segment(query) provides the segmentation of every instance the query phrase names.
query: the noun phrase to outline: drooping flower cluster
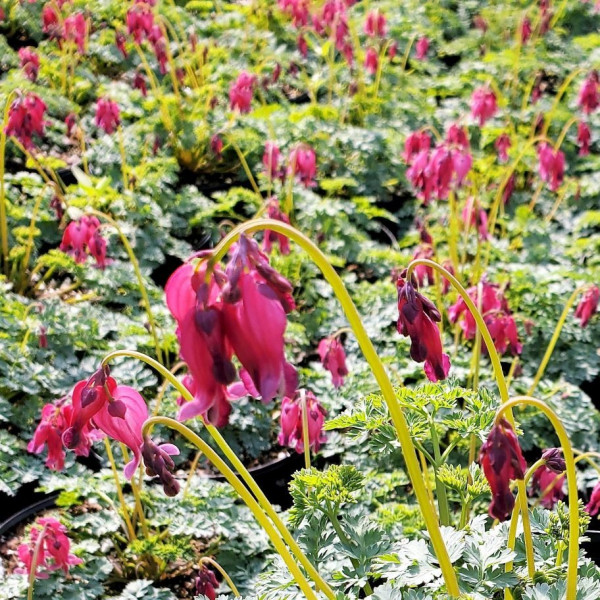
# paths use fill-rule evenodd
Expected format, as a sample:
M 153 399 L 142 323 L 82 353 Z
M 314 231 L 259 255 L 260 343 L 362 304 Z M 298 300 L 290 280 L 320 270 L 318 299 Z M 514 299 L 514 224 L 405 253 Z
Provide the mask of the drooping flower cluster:
M 469 141 L 466 131 L 456 124 L 452 124 L 449 129 L 444 140 L 431 150 L 431 138 L 426 132 L 414 132 L 405 140 L 405 149 L 403 157 L 409 167 L 406 172 L 407 177 L 425 204 L 434 196 L 441 200 L 446 199 L 452 187 L 459 188 L 463 183 L 472 166 L 472 158 Z
M 79 53 L 84 54 L 85 53 L 87 36 L 87 23 L 83 13 L 79 12 L 65 18 L 64 23 L 63 37 L 65 41 L 71 42 L 75 44 Z
M 530 495 L 536 491 L 541 494 L 541 504 L 548 509 L 552 509 L 556 502 L 564 498 L 565 466 L 565 462 L 560 449 L 554 448 L 543 451 L 542 458 L 545 460 L 545 464 L 539 467 L 532 476 L 532 487 Z
M 538 167 L 540 176 L 543 181 L 548 182 L 551 190 L 556 191 L 563 182 L 565 166 L 565 154 L 560 150 L 554 150 L 550 144 L 543 142 L 537 148 L 538 158 L 539 162 Z
M 510 481 L 516 479 L 523 479 L 527 466 L 521 452 L 517 437 L 510 424 L 506 419 L 501 418 L 492 428 L 486 442 L 481 446 L 479 460 L 492 492 L 492 501 L 489 508 L 490 516 L 501 521 L 506 520 L 510 515 L 516 501 L 510 489 Z
M 28 79 L 35 82 L 37 78 L 40 66 L 39 56 L 32 48 L 24 47 L 19 49 L 18 55 L 20 61 L 20 65 Z
M 467 200 L 461 214 L 462 221 L 466 229 L 473 227 L 477 229 L 480 239 L 485 240 L 489 239 L 488 224 L 487 212 L 481 206 L 476 198 L 469 196 Z
M 584 294 L 575 311 L 575 317 L 580 319 L 581 328 L 586 327 L 593 314 L 597 313 L 598 306 L 600 299 L 600 288 L 597 286 L 591 286 Z
M 593 489 L 588 503 L 586 506 L 586 511 L 592 516 L 597 515 L 600 511 L 600 482 L 598 482 Z
M 103 270 L 107 265 L 106 252 L 106 240 L 102 237 L 100 229 L 100 221 L 94 216 L 85 215 L 77 221 L 72 221 L 65 229 L 61 243 L 60 250 L 70 255 L 75 259 L 77 263 L 84 263 L 88 255 L 92 256 L 96 261 L 97 266 Z
M 68 573 L 70 567 L 82 563 L 81 559 L 70 553 L 70 541 L 66 533 L 68 529 L 55 518 L 40 518 L 35 522 L 30 531 L 30 537 L 28 542 L 20 545 L 17 550 L 20 563 L 25 566 L 15 569 L 15 573 L 29 575 L 34 572 L 36 578 L 45 579 L 50 572 L 62 569 L 64 573 Z M 34 564 L 34 556 L 37 545 L 38 547 L 37 555 Z
M 216 600 L 216 591 L 219 586 L 219 584 L 213 571 L 209 569 L 204 565 L 202 565 L 198 574 L 195 585 L 196 587 L 196 594 L 205 596 L 210 600 Z
M 600 79 L 597 71 L 593 70 L 585 80 L 580 90 L 577 102 L 585 114 L 590 114 L 596 110 L 600 105 Z
M 108 98 L 99 98 L 96 105 L 95 122 L 97 127 L 101 128 L 108 134 L 112 134 L 116 129 L 120 123 L 120 115 L 119 108 L 116 102 L 112 101 Z
M 231 249 L 229 262 L 224 272 L 217 265 L 208 274 L 206 259 L 196 267 L 189 263 L 182 265 L 171 276 L 165 288 L 167 304 L 178 325 L 177 331 L 183 360 L 187 363 L 193 383 L 194 400 L 184 405 L 179 414 L 180 419 L 185 420 L 201 414 L 211 423 L 221 427 L 228 422 L 231 392 L 226 387 L 234 382 L 237 374 L 231 358 L 235 353 L 242 366 L 239 375 L 248 393 L 267 402 L 280 395 L 293 395 L 297 385 L 297 372 L 284 358 L 284 333 L 286 326 L 286 313 L 295 307 L 291 292 L 291 284 L 273 269 L 255 241 L 242 236 L 236 246 Z
M 450 368 L 449 357 L 443 353 L 440 331 L 436 323 L 441 321 L 441 316 L 435 305 L 416 290 L 414 283 L 405 279 L 403 274 L 397 280 L 399 318 L 397 324 L 397 330 L 402 335 L 410 337 L 411 341 L 410 357 L 417 362 L 424 362 L 424 371 L 429 380 L 435 382 L 446 378 Z
M 507 133 L 502 133 L 495 141 L 494 145 L 498 153 L 498 160 L 502 163 L 508 161 L 508 151 L 512 145 L 510 137 Z
M 415 45 L 416 54 L 415 55 L 417 59 L 421 61 L 425 59 L 430 45 L 428 38 L 423 36 L 418 39 Z
M 283 398 L 281 409 L 281 430 L 278 440 L 280 445 L 290 447 L 300 453 L 304 453 L 303 403 L 306 404 L 309 446 L 314 452 L 318 452 L 322 443 L 326 442 L 326 437 L 323 431 L 323 426 L 326 414 L 325 410 L 311 391 L 300 390 L 291 397 L 287 396 Z
M 346 357 L 342 343 L 335 337 L 330 337 L 320 340 L 318 347 L 318 353 L 323 367 L 332 373 L 332 381 L 335 388 L 341 387 L 344 383 L 344 379 L 348 374 L 348 369 L 346 365 Z
M 46 104 L 42 101 L 40 97 L 33 93 L 28 93 L 27 95 L 17 97 L 12 103 L 9 109 L 8 120 L 5 130 L 6 136 L 14 136 L 27 149 L 33 148 L 32 135 L 42 136 L 44 133 L 44 116 L 46 109 Z
M 579 145 L 579 149 L 578 156 L 586 156 L 590 153 L 591 133 L 589 126 L 583 121 L 578 122 L 577 137 L 577 141 Z
M 370 37 L 379 37 L 383 38 L 386 36 L 387 26 L 387 21 L 385 15 L 378 9 L 370 10 L 366 17 L 363 28 L 366 35 Z
M 508 306 L 508 302 L 499 286 L 484 281 L 478 286 L 473 286 L 466 291 L 476 306 L 480 306 L 482 315 L 494 342 L 494 346 L 500 354 L 504 354 L 508 348 L 513 355 L 521 354 L 522 346 L 519 340 L 515 321 Z M 457 302 L 448 308 L 448 315 L 451 322 L 456 323 L 462 317 L 460 324 L 466 339 L 474 339 L 477 328 L 475 320 L 461 297 Z
M 495 115 L 497 111 L 497 103 L 495 94 L 488 86 L 483 86 L 474 90 L 474 91 L 471 97 L 471 114 L 473 118 L 479 122 L 479 126 L 483 127 L 484 123 Z
M 237 110 L 241 113 L 246 113 L 250 112 L 254 86 L 257 78 L 243 70 L 231 85 L 229 92 L 230 108 L 232 110 Z
M 314 179 L 316 175 L 316 155 L 314 150 L 309 146 L 305 144 L 301 144 L 292 149 L 289 156 L 288 163 L 288 175 L 297 176 L 300 181 L 307 187 L 311 187 L 315 185 Z

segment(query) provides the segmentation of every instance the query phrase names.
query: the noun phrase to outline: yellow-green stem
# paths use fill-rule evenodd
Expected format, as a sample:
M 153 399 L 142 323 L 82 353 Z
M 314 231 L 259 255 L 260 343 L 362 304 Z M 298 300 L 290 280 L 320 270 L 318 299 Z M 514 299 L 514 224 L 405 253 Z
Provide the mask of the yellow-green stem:
M 587 289 L 587 286 L 580 286 L 573 292 L 567 301 L 555 328 L 553 335 L 548 346 L 532 383 L 527 392 L 527 396 L 531 396 L 534 392 L 546 369 L 560 335 L 563 326 L 570 310 L 578 296 Z
M 192 478 L 195 473 L 198 463 L 203 453 L 199 450 L 193 460 L 188 473 L 188 477 L 182 494 L 182 499 L 185 498 L 189 490 Z
M 567 133 L 571 126 L 579 122 L 581 118 L 577 117 L 573 117 L 567 121 L 562 130 L 554 145 L 554 150 L 555 152 L 559 150 L 563 143 Z
M 458 597 L 460 593 L 457 578 L 451 563 L 446 546 L 441 535 L 437 516 L 431 506 L 408 425 L 384 366 L 367 334 L 358 311 L 338 274 L 318 247 L 308 238 L 291 226 L 275 220 L 263 219 L 245 223 L 237 227 L 224 238 L 215 249 L 210 261 L 212 266 L 222 259 L 230 246 L 244 233 L 250 234 L 257 231 L 268 229 L 285 235 L 304 249 L 332 287 L 341 305 L 363 353 L 379 385 L 387 405 L 402 448 L 408 474 L 423 515 L 450 597 Z
M 496 417 L 496 423 L 507 412 L 511 411 L 513 407 L 522 404 L 530 405 L 537 408 L 548 418 L 556 432 L 562 449 L 566 467 L 569 501 L 569 538 L 566 600 L 576 600 L 577 592 L 577 572 L 579 548 L 579 512 L 576 473 L 573 451 L 566 431 L 556 413 L 543 402 L 535 398 L 526 395 L 513 397 L 499 408 Z M 521 489 L 518 494 L 521 495 Z
M 562 97 L 573 80 L 581 73 L 585 72 L 585 68 L 577 68 L 567 77 L 559 89 L 557 93 L 550 109 L 546 114 L 545 122 L 542 131 L 542 135 L 546 136 L 555 111 Z
M 204 557 L 201 559 L 201 563 L 208 564 L 212 566 L 221 574 L 223 578 L 226 582 L 233 593 L 235 597 L 241 597 L 241 595 L 230 577 L 223 567 L 213 559 L 210 557 Z
M 299 568 L 290 552 L 273 525 L 258 503 L 231 469 L 205 441 L 183 424 L 173 419 L 165 417 L 151 417 L 143 425 L 142 432 L 144 436 L 149 435 L 153 426 L 159 423 L 178 432 L 199 449 L 200 449 L 207 458 L 224 476 L 246 504 L 269 537 L 274 547 L 285 563 L 307 600 L 318 600 L 309 583 Z
M 255 180 L 244 155 L 239 147 L 230 135 L 227 138 L 228 141 L 234 149 L 238 157 L 246 175 L 254 191 L 258 197 L 262 204 L 262 196 L 259 188 Z
M 45 194 L 45 186 L 37 197 L 34 205 L 30 222 L 28 236 L 25 253 L 21 267 L 20 282 L 19 293 L 23 293 L 27 284 L 27 270 L 31 253 L 34 243 L 34 233 L 35 225 L 41 202 Z
M 499 390 L 501 402 L 507 402 L 509 398 L 508 390 L 502 369 L 500 359 L 495 347 L 493 340 L 481 313 L 457 278 L 450 273 L 440 265 L 428 259 L 416 259 L 409 264 L 406 277 L 408 281 L 415 267 L 419 265 L 426 265 L 436 270 L 447 279 L 458 292 L 462 298 L 475 321 L 489 355 L 495 377 Z M 533 545 L 527 507 L 527 500 L 523 483 L 519 480 L 518 485 L 523 523 L 525 544 L 529 574 L 532 578 L 534 572 L 534 562 Z M 507 417 L 514 427 L 514 420 L 510 410 Z
M 150 534 L 145 515 L 140 495 L 140 489 L 137 484 L 134 477 L 132 476 L 130 483 L 136 509 L 144 537 L 148 539 Z M 122 443 L 120 443 L 121 452 L 125 463 L 129 462 L 129 454 L 126 446 Z
M 125 500 L 120 481 L 117 468 L 108 438 L 105 438 L 104 441 L 107 455 L 111 468 L 116 487 L 117 494 L 121 507 L 125 524 L 127 529 L 129 541 L 132 541 L 136 539 L 135 531 L 129 515 L 129 511 Z
M 11 93 L 6 101 L 1 130 L 0 131 L 0 232 L 2 252 L 3 266 L 5 273 L 8 274 L 8 257 L 9 253 L 8 244 L 8 230 L 6 210 L 5 183 L 5 152 L 7 136 L 6 135 L 6 126 L 9 112 L 12 101 L 13 93 Z
M 117 127 L 117 132 L 118 142 L 121 158 L 121 170 L 122 174 L 123 186 L 124 191 L 129 191 L 129 180 L 127 164 L 127 159 L 123 136 L 122 128 L 119 124 Z
M 300 548 L 287 528 L 262 491 L 243 464 L 224 439 L 216 427 L 205 423 L 206 428 L 235 469 L 241 476 L 259 502 L 262 508 L 272 521 L 283 538 L 313 580 L 329 600 L 335 600 L 335 594 Z M 171 382 L 177 391 L 183 396 L 186 401 L 193 401 L 193 396 L 177 378 L 160 363 L 145 354 L 136 351 L 126 350 L 116 350 L 105 356 L 102 362 L 103 366 L 107 365 L 113 358 L 124 356 L 139 359 L 155 369 L 166 379 Z
M 139 264 L 132 247 L 119 225 L 112 217 L 105 213 L 94 209 L 89 209 L 88 212 L 104 219 L 114 227 L 118 234 L 128 255 L 136 276 L 141 297 L 144 305 L 155 347 L 156 357 L 161 364 L 163 359 L 161 347 L 153 314 L 148 294 L 147 293 L 143 276 L 140 269 Z

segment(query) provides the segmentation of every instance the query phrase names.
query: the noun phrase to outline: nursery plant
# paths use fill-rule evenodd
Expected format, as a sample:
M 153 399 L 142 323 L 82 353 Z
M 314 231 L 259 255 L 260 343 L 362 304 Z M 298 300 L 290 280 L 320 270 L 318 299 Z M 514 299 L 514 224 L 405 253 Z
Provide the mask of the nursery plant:
M 1 0 L 0 216 L 0 597 L 36 599 L 182 598 L 435 600 L 439 599 L 580 600 L 600 597 L 600 571 L 595 563 L 600 495 L 599 192 L 596 182 L 600 78 L 597 71 L 598 6 L 581 0 L 484 2 L 355 0 L 224 0 L 42 1 Z

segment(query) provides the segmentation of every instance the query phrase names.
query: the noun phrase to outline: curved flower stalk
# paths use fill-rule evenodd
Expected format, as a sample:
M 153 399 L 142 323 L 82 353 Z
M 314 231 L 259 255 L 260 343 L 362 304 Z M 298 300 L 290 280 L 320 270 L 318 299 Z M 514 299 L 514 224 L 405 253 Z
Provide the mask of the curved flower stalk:
M 460 593 L 457 579 L 444 542 L 442 538 L 437 517 L 432 507 L 406 419 L 396 397 L 392 384 L 378 355 L 366 332 L 358 312 L 340 277 L 325 256 L 313 242 L 296 229 L 284 223 L 266 219 L 260 219 L 242 224 L 230 232 L 215 249 L 209 261 L 209 271 L 223 258 L 231 245 L 244 233 L 251 233 L 267 229 L 286 235 L 301 246 L 319 268 L 332 287 L 354 332 L 363 353 L 371 368 L 389 408 L 390 414 L 402 448 L 407 470 L 420 507 L 450 596 L 458 597 Z
M 513 407 L 520 405 L 528 405 L 537 408 L 548 418 L 555 430 L 562 448 L 565 464 L 568 488 L 569 502 L 569 534 L 567 580 L 566 600 L 576 600 L 577 592 L 577 571 L 579 551 L 579 511 L 575 463 L 573 450 L 566 431 L 556 413 L 542 401 L 530 396 L 516 396 L 503 403 L 498 410 L 495 421 L 497 423 L 501 421 L 505 413 L 509 413 Z M 514 547 L 514 537 L 516 533 L 516 526 L 512 522 L 509 534 L 513 536 L 512 543 Z M 516 521 L 516 509 L 511 518 Z M 522 490 L 518 489 L 518 497 L 522 494 Z

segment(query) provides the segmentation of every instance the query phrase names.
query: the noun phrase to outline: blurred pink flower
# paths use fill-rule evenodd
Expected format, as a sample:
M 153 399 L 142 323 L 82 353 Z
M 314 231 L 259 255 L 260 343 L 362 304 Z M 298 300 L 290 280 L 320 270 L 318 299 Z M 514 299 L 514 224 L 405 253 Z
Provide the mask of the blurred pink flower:
M 235 82 L 231 85 L 229 93 L 230 105 L 231 110 L 239 110 L 240 113 L 246 113 L 250 112 L 251 105 L 253 94 L 253 89 L 255 82 L 255 76 L 250 74 L 243 70 L 238 76 Z
M 484 123 L 495 115 L 497 111 L 497 103 L 495 94 L 488 86 L 482 86 L 474 91 L 471 97 L 471 113 L 474 119 L 479 120 L 479 126 L 482 127 Z
M 320 340 L 318 347 L 318 351 L 323 367 L 331 373 L 334 387 L 338 388 L 342 386 L 344 382 L 344 377 L 348 375 L 348 370 L 346 364 L 346 357 L 342 343 L 337 338 L 330 337 Z
M 302 407 L 303 397 L 306 404 L 308 420 L 308 432 L 309 446 L 314 452 L 318 452 L 322 443 L 326 442 L 326 437 L 323 431 L 323 427 L 326 414 L 325 410 L 312 392 L 300 390 L 292 397 L 287 396 L 283 398 L 281 410 L 281 430 L 278 439 L 280 445 L 295 449 L 297 453 L 304 453 L 304 447 Z
M 416 56 L 417 60 L 425 60 L 430 44 L 428 38 L 423 36 L 418 39 L 415 46 L 416 50 Z
M 580 319 L 581 328 L 585 328 L 589 322 L 590 318 L 597 312 L 598 304 L 600 300 L 600 290 L 597 286 L 593 286 L 585 292 L 575 311 L 575 317 Z
M 109 98 L 99 98 L 96 105 L 95 122 L 97 127 L 101 128 L 108 134 L 112 134 L 116 129 L 120 123 L 120 115 L 119 108 L 116 102 L 111 101 Z

